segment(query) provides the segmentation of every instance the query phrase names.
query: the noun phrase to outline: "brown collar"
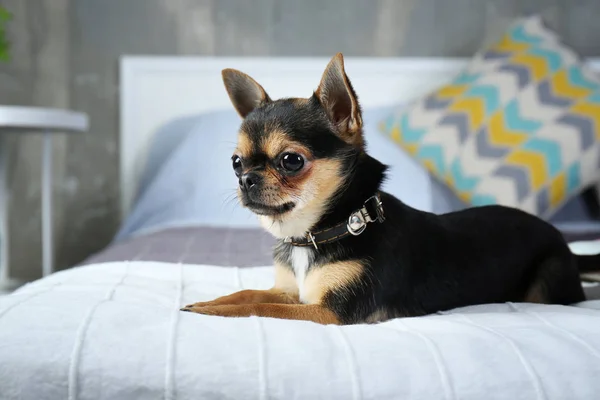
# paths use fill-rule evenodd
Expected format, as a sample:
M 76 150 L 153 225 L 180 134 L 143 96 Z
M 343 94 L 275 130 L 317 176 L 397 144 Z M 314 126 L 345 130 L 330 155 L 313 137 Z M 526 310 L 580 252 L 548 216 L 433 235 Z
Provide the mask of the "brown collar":
M 351 213 L 347 220 L 328 228 L 319 231 L 309 232 L 303 237 L 299 238 L 285 237 L 284 242 L 300 247 L 313 246 L 318 251 L 318 245 L 335 242 L 350 235 L 357 236 L 361 234 L 366 228 L 368 223 L 375 222 L 382 223 L 385 219 L 380 194 L 376 193 L 375 195 L 366 200 L 361 208 Z

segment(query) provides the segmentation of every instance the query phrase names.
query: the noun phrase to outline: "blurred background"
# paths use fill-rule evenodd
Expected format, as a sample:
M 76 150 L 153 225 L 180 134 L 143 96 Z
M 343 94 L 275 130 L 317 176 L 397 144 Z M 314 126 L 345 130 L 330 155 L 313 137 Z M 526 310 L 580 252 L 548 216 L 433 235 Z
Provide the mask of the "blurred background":
M 8 61 L 0 63 L 0 104 L 68 108 L 86 112 L 90 118 L 90 131 L 83 135 L 57 135 L 53 138 L 54 154 L 54 222 L 56 265 L 58 269 L 73 265 L 107 245 L 119 227 L 119 193 L 118 98 L 119 90 L 118 59 L 123 54 L 166 55 L 289 56 L 331 56 L 340 51 L 349 56 L 396 57 L 470 57 L 488 41 L 496 39 L 516 17 L 534 13 L 541 14 L 548 26 L 558 32 L 567 44 L 585 57 L 600 56 L 600 0 L 236 0 L 1 0 L 0 4 L 13 16 L 5 25 L 10 52 Z M 39 276 L 41 253 L 40 218 L 40 153 L 43 139 L 35 136 L 9 135 L 4 142 L 10 156 L 7 174 L 10 200 L 8 214 L 11 274 L 18 279 L 30 280 Z

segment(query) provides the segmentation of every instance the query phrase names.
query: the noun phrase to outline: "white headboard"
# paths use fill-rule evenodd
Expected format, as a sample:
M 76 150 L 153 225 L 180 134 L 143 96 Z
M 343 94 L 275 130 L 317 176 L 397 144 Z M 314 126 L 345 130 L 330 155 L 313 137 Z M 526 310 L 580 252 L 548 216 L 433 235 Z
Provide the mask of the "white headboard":
M 287 97 L 308 97 L 317 86 L 329 58 L 258 58 L 238 57 L 234 58 L 196 57 L 148 57 L 126 56 L 121 59 L 120 132 L 120 165 L 121 211 L 123 217 L 128 212 L 137 189 L 139 177 L 145 161 L 149 143 L 155 132 L 169 120 L 187 115 L 232 108 L 222 83 L 220 71 L 225 68 L 234 68 L 246 72 L 262 84 L 272 98 Z M 346 70 L 356 90 L 363 108 L 387 105 L 410 100 L 448 81 L 466 65 L 468 59 L 361 58 L 346 57 L 345 62 Z M 600 70 L 600 62 L 596 60 L 591 63 L 594 69 Z

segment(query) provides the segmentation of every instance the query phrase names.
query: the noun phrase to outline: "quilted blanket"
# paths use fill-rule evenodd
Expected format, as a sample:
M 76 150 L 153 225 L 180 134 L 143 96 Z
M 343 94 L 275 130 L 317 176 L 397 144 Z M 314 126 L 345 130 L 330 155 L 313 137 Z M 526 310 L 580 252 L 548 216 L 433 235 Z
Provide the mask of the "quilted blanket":
M 186 264 L 132 261 L 89 265 L 62 272 L 33 283 L 8 296 L 0 297 L 0 400 L 104 399 L 108 400 L 229 398 L 234 399 L 509 399 L 594 399 L 600 391 L 600 301 L 591 301 L 569 307 L 522 304 L 501 304 L 471 307 L 428 317 L 399 319 L 375 325 L 324 326 L 308 322 L 257 318 L 228 319 L 178 312 L 180 305 L 209 299 L 244 288 L 269 288 L 273 279 L 271 267 L 236 268 Z

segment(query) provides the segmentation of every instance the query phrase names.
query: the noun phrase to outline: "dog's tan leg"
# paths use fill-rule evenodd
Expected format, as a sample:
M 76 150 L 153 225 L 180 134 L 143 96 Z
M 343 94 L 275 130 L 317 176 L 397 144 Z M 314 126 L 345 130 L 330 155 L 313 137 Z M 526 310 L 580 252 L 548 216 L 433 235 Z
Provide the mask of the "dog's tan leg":
M 230 295 L 220 297 L 211 301 L 205 302 L 199 302 L 185 306 L 182 310 L 186 310 L 193 307 L 201 307 L 227 305 L 239 305 L 259 303 L 271 303 L 294 304 L 299 302 L 298 295 L 296 294 L 291 294 L 275 288 L 268 290 L 245 290 L 234 293 Z
M 274 288 L 267 290 L 244 290 L 206 302 L 199 302 L 185 306 L 182 310 L 187 311 L 188 308 L 195 307 L 200 307 L 224 305 L 236 305 L 243 304 L 266 303 L 289 304 L 299 303 L 298 289 L 296 283 L 294 275 L 290 268 L 279 265 L 275 265 L 275 283 Z
M 255 316 L 294 320 L 301 320 L 310 321 L 322 324 L 333 324 L 340 325 L 341 323 L 337 316 L 330 310 L 320 305 L 312 304 L 244 304 L 242 305 L 222 305 L 198 307 L 192 307 L 184 310 L 187 311 L 207 315 L 227 317 L 244 317 Z

